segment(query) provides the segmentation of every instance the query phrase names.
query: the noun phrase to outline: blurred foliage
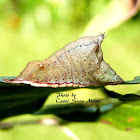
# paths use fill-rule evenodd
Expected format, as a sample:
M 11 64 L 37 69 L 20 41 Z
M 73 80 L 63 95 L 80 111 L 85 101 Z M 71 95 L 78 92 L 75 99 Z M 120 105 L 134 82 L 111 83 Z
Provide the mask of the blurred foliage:
M 35 0 L 6 0 L 8 1 L 1 0 L 0 3 L 0 10 L 2 14 L 0 15 L 4 20 L 8 20 L 13 26 L 11 27 L 16 28 L 22 28 L 24 25 L 24 22 L 26 22 L 26 18 L 30 18 L 31 19 L 35 26 L 39 27 L 39 29 L 43 29 L 49 27 L 53 25 L 53 26 L 61 24 L 66 24 L 69 26 L 76 27 L 83 26 L 100 11 L 101 11 L 102 7 L 107 5 L 110 0 L 99 0 L 98 2 L 91 0 L 76 0 L 78 1 L 72 0 L 63 0 L 59 1 L 55 0 L 39 0 L 41 1 Z M 19 26 L 20 22 L 23 22 L 23 24 Z M 7 8 L 6 10 L 4 9 Z

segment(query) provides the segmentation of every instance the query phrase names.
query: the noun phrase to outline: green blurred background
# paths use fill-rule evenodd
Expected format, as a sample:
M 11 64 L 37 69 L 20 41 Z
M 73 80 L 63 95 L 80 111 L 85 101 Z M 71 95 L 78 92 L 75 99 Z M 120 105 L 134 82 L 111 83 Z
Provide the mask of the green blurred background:
M 140 10 L 137 10 L 136 14 L 132 17 L 119 23 L 114 27 L 107 30 L 97 31 L 97 28 L 102 29 L 100 26 L 105 26 L 104 21 L 108 22 L 106 13 L 113 13 L 112 9 L 110 8 L 113 2 L 112 0 L 97 0 L 99 1 L 91 0 L 31 0 L 0 0 L 0 65 L 0 76 L 16 76 L 21 72 L 28 62 L 35 60 L 42 60 L 47 58 L 53 53 L 64 46 L 66 44 L 84 35 L 96 35 L 96 32 L 99 33 L 106 31 L 106 35 L 107 37 L 102 44 L 102 47 L 105 61 L 110 64 L 113 69 L 125 80 L 132 80 L 135 76 L 139 76 L 140 74 L 139 66 L 140 60 L 139 54 L 140 50 Z M 77 99 L 104 98 L 107 96 L 99 89 L 97 90 L 85 89 L 76 90 L 70 91 L 70 93 L 74 92 L 77 96 Z M 139 85 L 123 86 L 107 86 L 108 89 L 113 90 L 117 92 L 122 94 L 131 93 L 135 93 L 140 91 Z M 55 104 L 56 94 L 51 95 L 46 104 Z M 131 9 L 129 5 L 125 5 L 126 14 Z M 95 20 L 97 16 L 102 19 L 103 23 L 99 21 Z M 92 26 L 92 23 L 96 23 L 96 27 Z M 132 2 L 130 6 L 135 5 Z M 114 14 L 113 18 L 118 16 Z M 91 30 L 88 30 L 89 27 L 92 27 Z M 120 15 L 120 19 L 122 18 Z M 128 1 L 130 0 L 123 0 Z

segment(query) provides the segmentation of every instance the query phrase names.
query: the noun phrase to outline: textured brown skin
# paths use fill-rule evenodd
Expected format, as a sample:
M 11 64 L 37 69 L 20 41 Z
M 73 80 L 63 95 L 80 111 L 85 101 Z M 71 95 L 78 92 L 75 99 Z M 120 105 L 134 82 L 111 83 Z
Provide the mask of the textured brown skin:
M 102 35 L 95 36 L 91 36 L 83 37 L 66 45 L 61 49 L 54 53 L 53 55 L 46 59 L 42 61 L 34 61 L 30 62 L 20 74 L 19 76 L 18 76 L 14 79 L 10 80 L 6 80 L 6 82 L 13 83 L 27 83 L 23 81 L 32 81 L 30 82 L 35 83 L 39 84 L 36 86 L 40 86 L 44 84 L 45 84 L 49 87 L 62 87 L 69 86 L 78 87 L 76 86 L 82 87 L 91 85 L 96 86 L 106 85 L 113 84 L 119 84 L 123 82 L 122 78 L 116 74 L 116 73 L 103 59 L 103 53 L 101 48 L 101 44 L 104 38 L 104 34 L 100 34 Z

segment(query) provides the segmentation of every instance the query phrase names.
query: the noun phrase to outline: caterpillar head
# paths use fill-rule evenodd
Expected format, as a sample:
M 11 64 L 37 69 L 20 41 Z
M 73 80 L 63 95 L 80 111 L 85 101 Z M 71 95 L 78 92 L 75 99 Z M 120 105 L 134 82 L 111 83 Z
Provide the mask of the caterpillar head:
M 99 69 L 96 71 L 95 72 L 96 77 L 97 81 L 103 85 L 115 85 L 119 84 L 123 82 L 123 79 L 118 75 L 116 73 L 110 66 L 109 64 L 108 64 L 103 60 L 100 65 Z

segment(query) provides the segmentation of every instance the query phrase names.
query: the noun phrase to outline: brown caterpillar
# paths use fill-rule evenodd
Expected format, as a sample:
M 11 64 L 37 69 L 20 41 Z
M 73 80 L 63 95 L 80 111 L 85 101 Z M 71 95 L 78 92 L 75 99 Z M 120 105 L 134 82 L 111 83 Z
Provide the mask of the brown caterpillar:
M 9 80 L 4 79 L 6 82 L 15 84 L 20 83 L 29 84 L 33 86 L 40 87 L 56 87 L 54 88 L 61 87 L 82 87 L 91 86 L 89 85 L 97 86 L 114 84 L 119 84 L 123 82 L 122 78 L 116 74 L 116 73 L 103 59 L 103 53 L 101 48 L 101 44 L 105 37 L 104 34 L 101 34 L 97 36 L 91 36 L 83 37 L 66 45 L 61 49 L 54 53 L 53 55 L 46 59 L 42 61 L 33 61 L 29 63 L 28 64 L 22 72 L 16 78 Z

